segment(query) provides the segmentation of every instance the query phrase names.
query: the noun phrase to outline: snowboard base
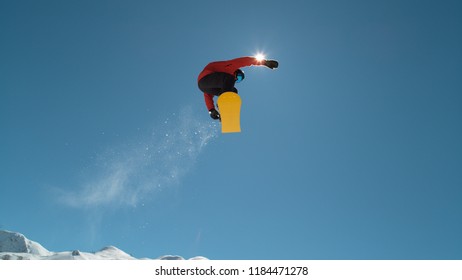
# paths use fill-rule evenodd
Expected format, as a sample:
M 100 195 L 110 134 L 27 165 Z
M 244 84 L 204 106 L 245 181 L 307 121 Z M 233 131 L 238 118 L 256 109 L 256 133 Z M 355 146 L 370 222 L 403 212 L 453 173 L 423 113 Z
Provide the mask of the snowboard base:
M 217 101 L 219 112 L 221 117 L 222 133 L 232 133 L 241 132 L 240 123 L 240 110 L 242 102 L 240 97 L 237 93 L 231 92 L 225 92 L 218 97 Z

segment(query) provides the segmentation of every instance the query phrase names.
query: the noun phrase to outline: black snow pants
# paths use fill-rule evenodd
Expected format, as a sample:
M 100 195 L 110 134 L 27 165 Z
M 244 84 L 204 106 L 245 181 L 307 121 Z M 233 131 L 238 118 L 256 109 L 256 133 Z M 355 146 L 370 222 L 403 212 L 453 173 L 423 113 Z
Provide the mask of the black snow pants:
M 235 76 L 224 72 L 216 72 L 203 77 L 198 83 L 198 87 L 202 92 L 218 96 L 225 92 L 231 91 L 232 92 L 238 92 L 236 88 L 234 87 L 235 83 Z

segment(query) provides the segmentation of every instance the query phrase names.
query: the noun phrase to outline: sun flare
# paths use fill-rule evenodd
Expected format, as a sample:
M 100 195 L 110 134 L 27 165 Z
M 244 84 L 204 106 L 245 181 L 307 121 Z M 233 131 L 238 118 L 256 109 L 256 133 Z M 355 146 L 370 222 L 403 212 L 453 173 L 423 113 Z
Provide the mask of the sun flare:
M 257 53 L 255 56 L 255 57 L 257 61 L 261 61 L 265 59 L 265 55 L 262 53 Z

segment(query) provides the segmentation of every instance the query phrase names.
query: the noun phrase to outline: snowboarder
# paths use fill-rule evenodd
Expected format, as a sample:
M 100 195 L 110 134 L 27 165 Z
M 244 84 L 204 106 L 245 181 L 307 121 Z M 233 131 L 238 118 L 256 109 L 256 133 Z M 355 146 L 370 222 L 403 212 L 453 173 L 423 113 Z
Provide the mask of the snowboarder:
M 220 119 L 220 113 L 215 109 L 214 100 L 213 101 L 214 96 L 218 96 L 225 92 L 231 91 L 232 92 L 238 93 L 238 91 L 235 87 L 235 83 L 241 82 L 245 77 L 244 73 L 240 68 L 254 65 L 259 66 L 265 66 L 271 69 L 277 68 L 279 63 L 275 60 L 258 59 L 254 57 L 242 57 L 230 60 L 211 62 L 201 72 L 198 77 L 198 87 L 204 94 L 206 106 L 212 119 Z

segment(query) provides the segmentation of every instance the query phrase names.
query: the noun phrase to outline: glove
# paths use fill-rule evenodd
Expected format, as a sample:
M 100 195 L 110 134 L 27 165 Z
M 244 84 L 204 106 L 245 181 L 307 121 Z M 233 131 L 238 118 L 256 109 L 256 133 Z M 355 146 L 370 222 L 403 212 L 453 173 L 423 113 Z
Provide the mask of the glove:
M 221 120 L 221 118 L 219 112 L 214 108 L 215 109 L 211 109 L 209 112 L 210 117 L 215 120 Z
M 278 61 L 274 60 L 266 60 L 264 64 L 266 66 L 271 69 L 278 68 Z

